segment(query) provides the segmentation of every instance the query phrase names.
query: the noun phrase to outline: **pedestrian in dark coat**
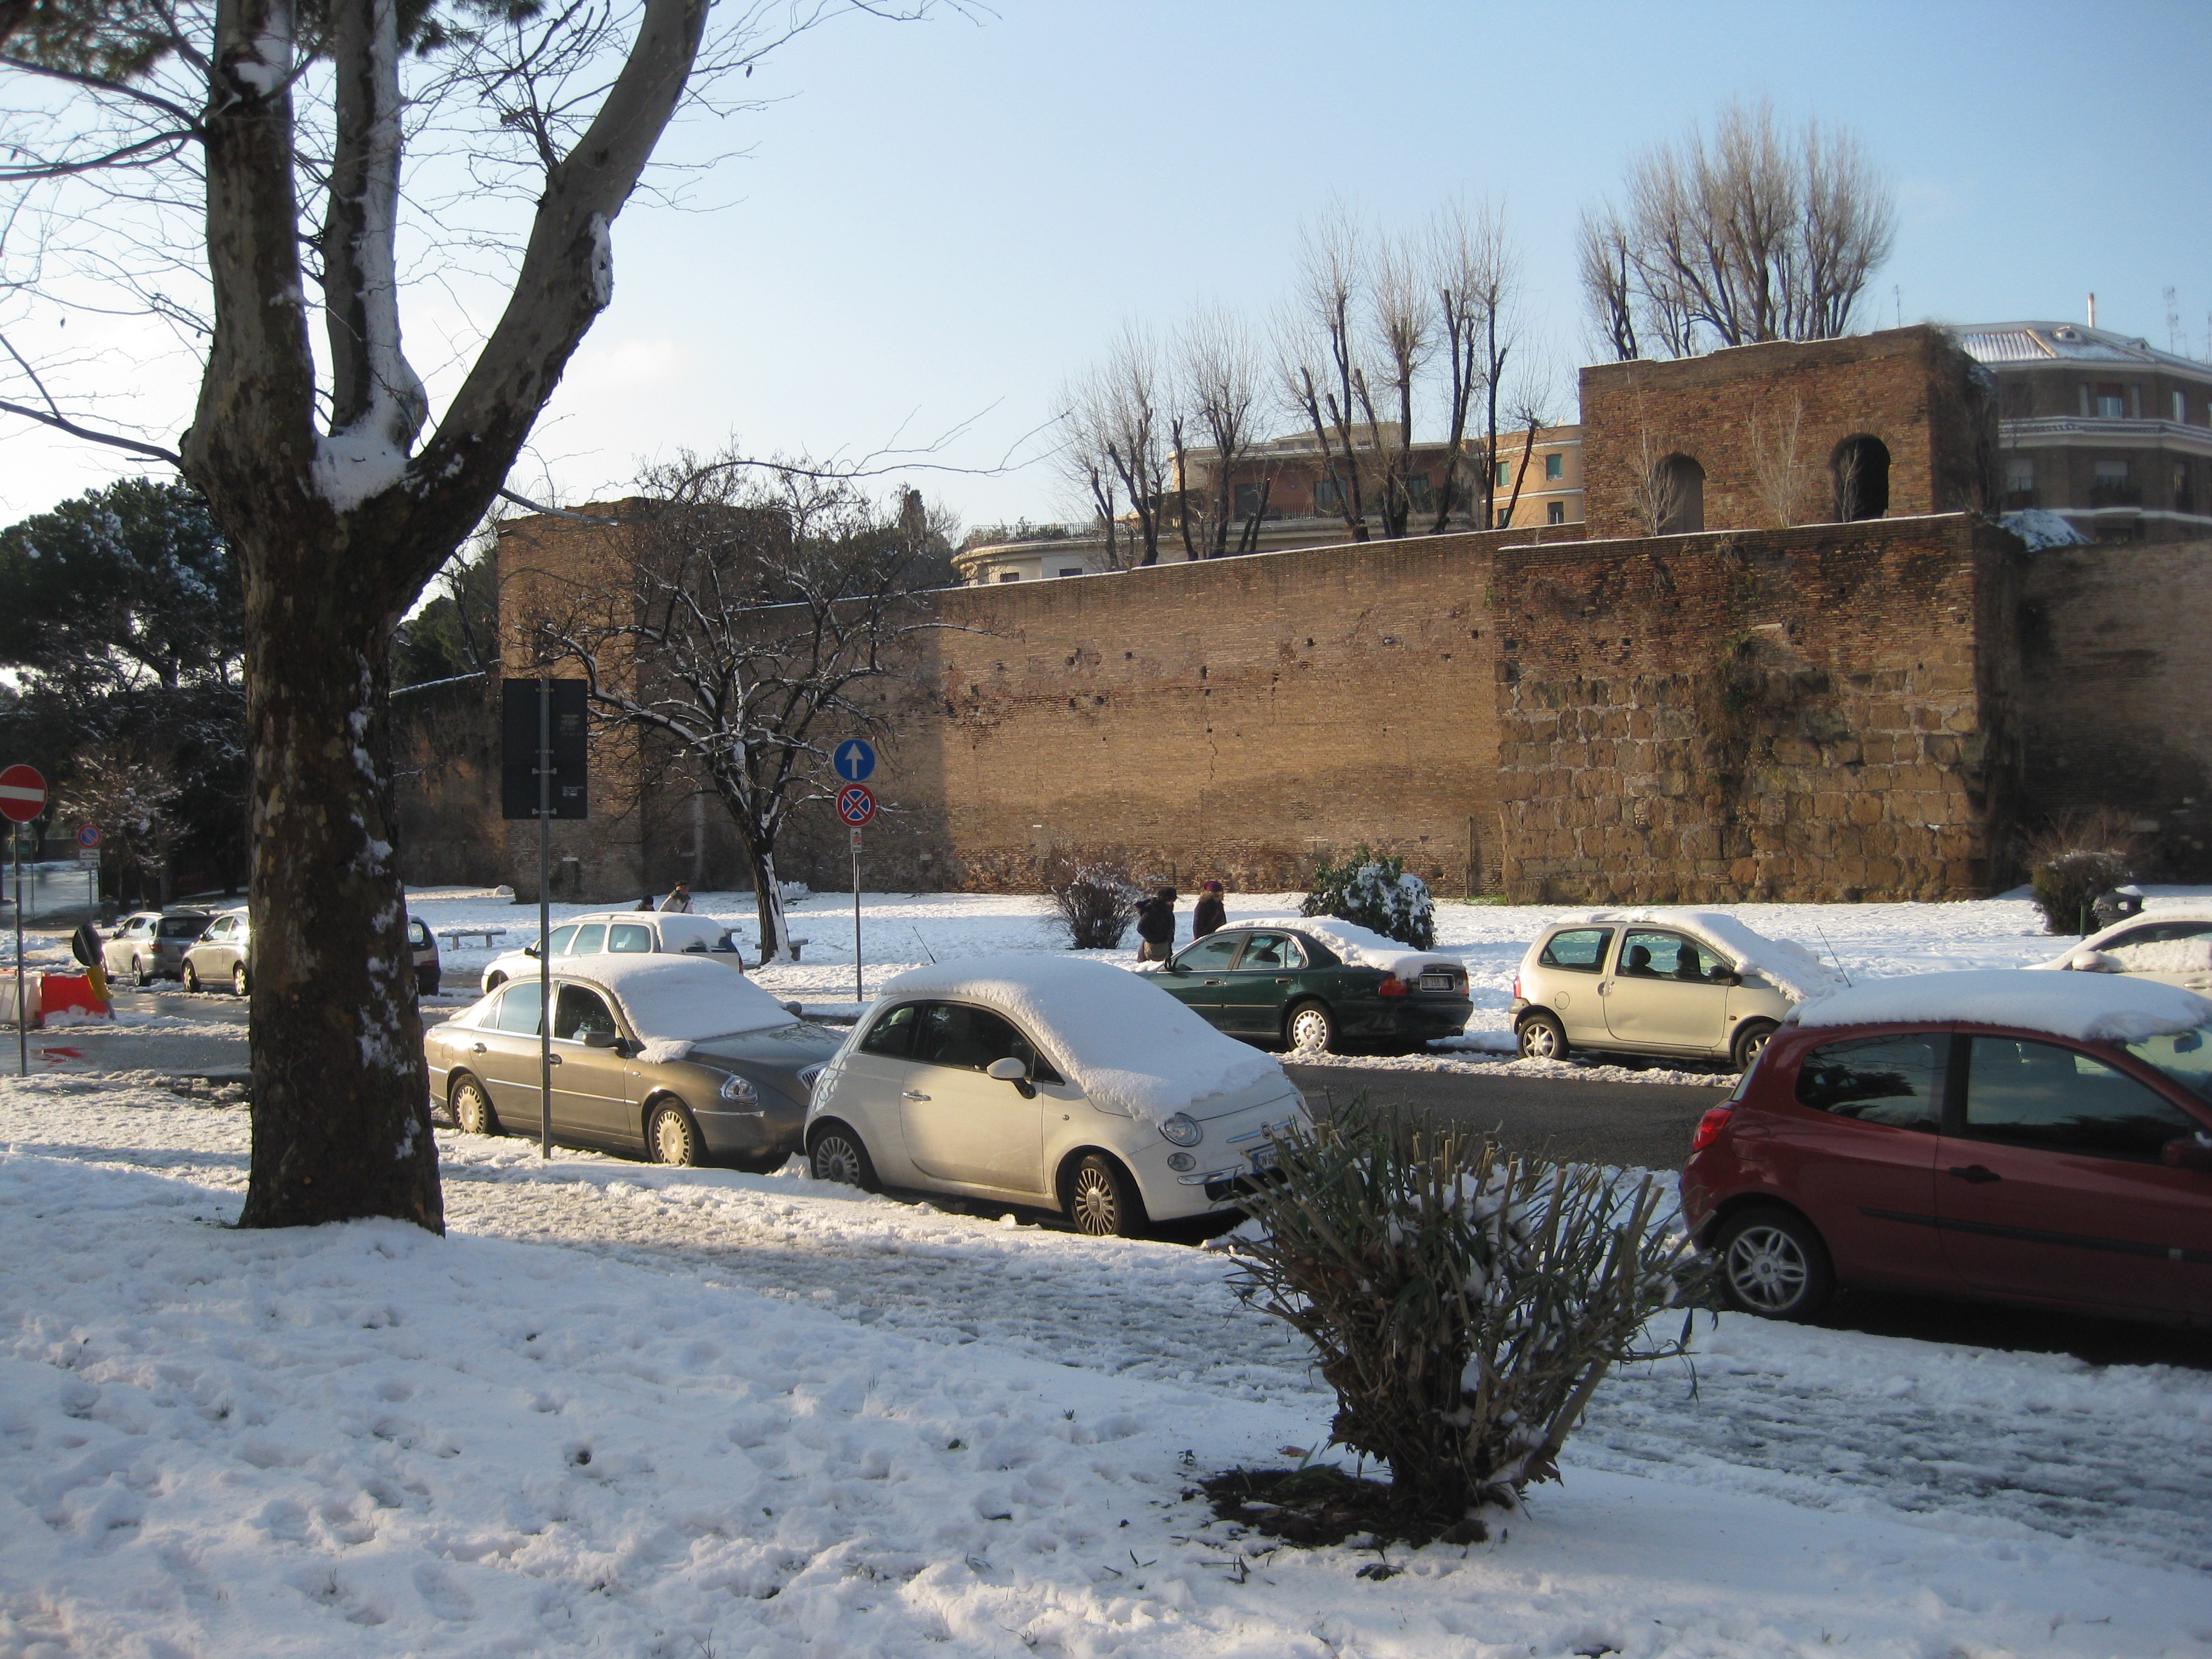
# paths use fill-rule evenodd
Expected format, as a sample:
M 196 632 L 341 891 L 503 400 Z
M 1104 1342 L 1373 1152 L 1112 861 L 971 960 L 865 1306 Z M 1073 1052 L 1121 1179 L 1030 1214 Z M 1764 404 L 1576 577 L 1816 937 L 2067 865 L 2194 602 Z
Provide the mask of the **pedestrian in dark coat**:
M 1136 927 L 1140 939 L 1139 962 L 1166 962 L 1172 954 L 1176 930 L 1175 905 L 1178 895 L 1173 887 L 1163 886 L 1152 897 L 1138 902 Z
M 1202 884 L 1201 894 L 1194 907 L 1193 917 L 1193 939 L 1205 937 L 1225 926 L 1225 911 L 1223 884 L 1216 880 L 1207 880 Z

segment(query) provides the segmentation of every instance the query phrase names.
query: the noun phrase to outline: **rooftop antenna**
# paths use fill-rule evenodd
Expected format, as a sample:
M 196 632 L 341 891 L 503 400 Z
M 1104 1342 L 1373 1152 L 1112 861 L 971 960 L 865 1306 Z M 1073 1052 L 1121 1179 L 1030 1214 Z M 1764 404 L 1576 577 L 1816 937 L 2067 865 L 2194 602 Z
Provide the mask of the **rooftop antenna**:
M 2187 343 L 2183 331 L 2175 287 L 2168 286 L 2164 289 L 2169 337 L 2169 350 L 2175 356 L 2187 356 Z
M 1848 989 L 1852 987 L 1852 982 L 1838 956 L 1825 934 L 1825 930 L 1816 924 L 1816 931 L 1820 935 Z
M 2087 293 L 2087 325 L 2092 328 L 2096 327 L 2096 296 L 2094 291 Z
M 1895 319 L 1896 326 L 1902 328 L 1901 284 L 1893 283 L 1893 289 Z

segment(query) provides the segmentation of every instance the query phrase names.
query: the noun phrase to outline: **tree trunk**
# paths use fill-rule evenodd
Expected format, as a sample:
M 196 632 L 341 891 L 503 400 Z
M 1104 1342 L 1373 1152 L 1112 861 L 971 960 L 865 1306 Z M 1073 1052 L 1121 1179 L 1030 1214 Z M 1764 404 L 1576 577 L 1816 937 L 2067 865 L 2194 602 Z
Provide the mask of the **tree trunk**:
M 240 545 L 248 617 L 247 720 L 253 770 L 249 908 L 255 923 L 251 975 L 252 1162 L 240 1226 L 285 1226 L 369 1216 L 397 1217 L 443 1231 L 437 1152 L 429 1122 L 427 1075 L 395 846 L 385 699 L 389 682 L 388 570 L 393 551 L 343 546 L 350 525 L 306 504 L 295 520 L 260 527 Z M 301 519 L 323 518 L 321 534 Z
M 793 959 L 789 931 L 771 848 L 748 847 L 755 886 L 761 944 L 761 966 L 775 963 L 788 963 Z

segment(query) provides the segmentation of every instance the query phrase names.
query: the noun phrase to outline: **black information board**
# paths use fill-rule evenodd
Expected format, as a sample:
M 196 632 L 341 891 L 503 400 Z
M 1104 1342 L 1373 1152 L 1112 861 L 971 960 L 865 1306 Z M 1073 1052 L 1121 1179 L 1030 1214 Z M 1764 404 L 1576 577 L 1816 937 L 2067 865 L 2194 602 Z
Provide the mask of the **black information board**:
M 503 680 L 501 798 L 503 818 L 528 820 L 538 817 L 539 681 L 534 678 L 509 678 Z M 580 679 L 550 680 L 550 818 L 556 820 L 580 820 L 587 817 L 586 684 Z

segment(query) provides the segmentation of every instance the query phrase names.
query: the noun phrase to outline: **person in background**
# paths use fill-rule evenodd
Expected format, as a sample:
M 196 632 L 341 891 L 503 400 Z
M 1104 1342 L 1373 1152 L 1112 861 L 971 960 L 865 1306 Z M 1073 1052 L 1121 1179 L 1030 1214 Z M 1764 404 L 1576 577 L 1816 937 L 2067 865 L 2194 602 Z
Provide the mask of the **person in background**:
M 655 909 L 655 902 L 652 895 L 648 894 L 641 897 L 633 909 L 636 912 L 650 912 Z
M 661 901 L 658 908 L 662 913 L 689 913 L 691 908 L 690 893 L 687 883 L 678 882 L 666 897 Z
M 1174 907 L 1178 896 L 1174 887 L 1164 886 L 1158 889 L 1153 896 L 1138 902 L 1136 925 L 1140 941 L 1139 962 L 1166 962 L 1172 954 L 1176 927 Z
M 1193 917 L 1193 939 L 1206 936 L 1225 926 L 1225 911 L 1223 884 L 1217 880 L 1208 879 L 1202 884 L 1200 896 L 1194 907 Z

